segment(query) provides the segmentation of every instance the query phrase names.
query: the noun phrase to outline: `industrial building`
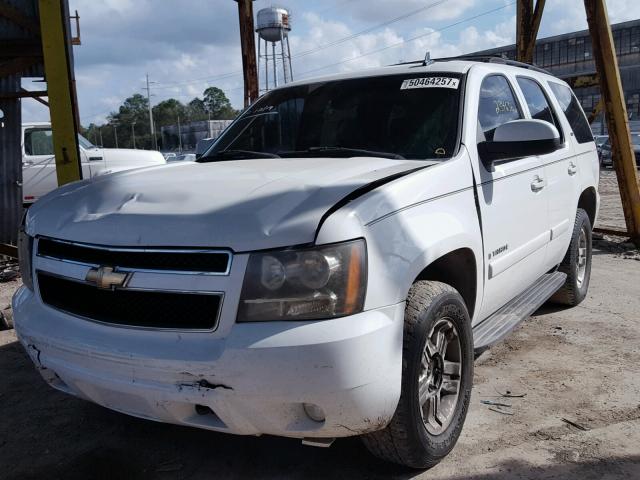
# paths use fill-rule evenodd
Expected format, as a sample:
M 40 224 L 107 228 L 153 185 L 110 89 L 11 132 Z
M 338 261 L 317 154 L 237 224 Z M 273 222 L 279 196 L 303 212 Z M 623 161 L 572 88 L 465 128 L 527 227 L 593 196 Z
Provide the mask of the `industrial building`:
M 534 55 L 534 63 L 563 79 L 597 73 L 593 56 L 591 37 L 587 29 L 537 40 Z M 628 114 L 632 129 L 640 129 L 640 19 L 611 25 Z M 586 113 L 592 112 L 600 100 L 599 85 L 584 87 L 576 87 L 574 90 Z M 511 45 L 477 52 L 470 55 L 502 56 L 509 59 L 516 59 L 516 45 Z M 605 127 L 601 113 L 592 125 L 593 133 L 600 133 Z

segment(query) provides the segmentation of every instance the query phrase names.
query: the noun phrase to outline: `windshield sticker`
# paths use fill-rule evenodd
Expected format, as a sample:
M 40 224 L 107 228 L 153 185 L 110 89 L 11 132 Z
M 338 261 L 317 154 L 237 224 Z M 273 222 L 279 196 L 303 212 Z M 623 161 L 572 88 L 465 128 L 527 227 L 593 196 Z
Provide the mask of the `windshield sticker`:
M 401 90 L 419 88 L 448 88 L 457 89 L 459 85 L 459 79 L 448 77 L 425 77 L 419 78 L 407 79 L 403 81 L 400 88 Z

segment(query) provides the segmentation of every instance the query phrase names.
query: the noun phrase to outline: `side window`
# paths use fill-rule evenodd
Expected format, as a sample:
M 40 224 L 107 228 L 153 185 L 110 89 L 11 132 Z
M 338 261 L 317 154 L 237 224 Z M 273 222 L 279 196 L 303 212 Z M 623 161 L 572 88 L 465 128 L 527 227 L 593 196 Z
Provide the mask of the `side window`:
M 593 135 L 584 113 L 578 101 L 570 88 L 564 85 L 553 82 L 549 82 L 550 87 L 562 109 L 570 125 L 578 143 L 582 143 L 593 142 Z
M 25 131 L 25 144 L 24 146 L 26 155 L 54 155 L 54 151 L 52 139 L 52 131 L 49 129 L 30 129 Z
M 541 87 L 537 82 L 531 79 L 518 76 L 517 81 L 521 89 L 526 101 L 533 119 L 541 120 L 549 122 L 557 128 L 560 133 L 562 131 L 559 124 L 556 120 L 555 116 L 546 96 Z
M 501 75 L 492 75 L 485 78 L 482 83 L 480 93 L 478 117 L 481 128 L 487 141 L 492 141 L 496 127 L 510 121 L 523 118 L 518 104 L 509 83 L 505 77 Z

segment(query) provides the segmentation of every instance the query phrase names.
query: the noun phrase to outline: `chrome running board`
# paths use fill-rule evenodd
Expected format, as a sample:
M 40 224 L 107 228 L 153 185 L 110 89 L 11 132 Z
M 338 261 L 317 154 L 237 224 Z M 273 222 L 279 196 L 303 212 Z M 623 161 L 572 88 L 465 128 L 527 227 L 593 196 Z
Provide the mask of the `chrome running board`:
M 566 274 L 561 272 L 555 272 L 543 275 L 530 287 L 502 307 L 489 317 L 473 328 L 474 347 L 476 351 L 484 349 L 494 344 L 503 338 L 509 333 L 521 322 L 527 318 L 548 300 L 566 281 Z

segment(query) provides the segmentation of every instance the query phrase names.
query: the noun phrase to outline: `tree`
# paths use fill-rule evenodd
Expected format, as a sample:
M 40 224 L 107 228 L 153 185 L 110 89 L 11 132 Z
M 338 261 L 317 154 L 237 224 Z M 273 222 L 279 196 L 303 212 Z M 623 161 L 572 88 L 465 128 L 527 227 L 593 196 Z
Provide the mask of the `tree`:
M 204 120 L 208 119 L 208 113 L 205 101 L 197 97 L 196 97 L 187 104 L 187 114 L 190 121 L 195 121 Z
M 212 119 L 233 119 L 238 113 L 232 106 L 224 91 L 217 87 L 209 87 L 203 92 L 204 98 L 204 103 L 208 112 L 210 113 Z

